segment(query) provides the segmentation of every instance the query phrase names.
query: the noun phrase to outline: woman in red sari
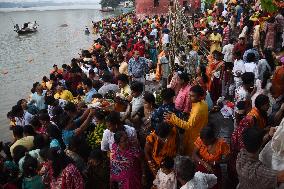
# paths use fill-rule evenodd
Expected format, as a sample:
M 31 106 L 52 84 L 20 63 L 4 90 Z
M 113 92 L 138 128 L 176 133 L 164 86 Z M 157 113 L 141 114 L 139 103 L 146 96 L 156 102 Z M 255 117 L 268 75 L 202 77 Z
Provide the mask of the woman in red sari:
M 192 86 L 199 85 L 203 88 L 204 91 L 207 91 L 208 89 L 209 78 L 208 77 L 206 74 L 206 66 L 203 64 L 201 64 L 197 67 L 196 72 L 197 76 L 195 80 L 193 82 Z
M 210 81 L 209 82 L 209 91 L 214 104 L 215 103 L 221 95 L 222 93 L 222 81 L 224 73 L 224 63 L 222 59 L 222 55 L 219 51 L 215 51 L 212 53 L 213 54 L 208 56 L 208 61 L 209 63 L 207 67 L 207 71 L 206 71 Z

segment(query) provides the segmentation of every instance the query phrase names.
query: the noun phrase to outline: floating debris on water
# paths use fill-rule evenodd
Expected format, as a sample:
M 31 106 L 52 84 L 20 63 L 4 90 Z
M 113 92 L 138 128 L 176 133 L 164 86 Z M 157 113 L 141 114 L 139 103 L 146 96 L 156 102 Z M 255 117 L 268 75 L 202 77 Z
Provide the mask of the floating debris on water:
M 6 74 L 8 74 L 8 71 L 6 70 L 2 70 L 1 73 L 5 75 Z
M 28 58 L 27 62 L 30 63 L 31 63 L 35 60 L 32 58 Z
M 61 25 L 59 26 L 61 27 L 68 27 L 68 24 L 63 24 Z

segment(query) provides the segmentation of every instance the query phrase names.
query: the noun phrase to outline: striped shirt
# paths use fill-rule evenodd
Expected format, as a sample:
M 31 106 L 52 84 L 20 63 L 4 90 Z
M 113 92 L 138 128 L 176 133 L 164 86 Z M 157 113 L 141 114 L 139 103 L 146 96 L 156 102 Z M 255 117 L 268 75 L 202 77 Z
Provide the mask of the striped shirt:
M 257 158 L 254 158 L 248 155 L 250 154 L 244 149 L 242 149 L 238 155 L 236 163 L 236 169 L 238 174 L 239 180 L 239 184 L 237 188 L 238 189 L 273 189 L 277 187 L 277 174 L 278 172 L 267 167 Z

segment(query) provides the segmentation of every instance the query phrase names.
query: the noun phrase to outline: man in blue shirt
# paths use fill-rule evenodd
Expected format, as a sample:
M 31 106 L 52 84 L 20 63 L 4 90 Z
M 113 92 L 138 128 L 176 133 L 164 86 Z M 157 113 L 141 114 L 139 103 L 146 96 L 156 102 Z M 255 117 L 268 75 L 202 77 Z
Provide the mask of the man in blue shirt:
M 97 93 L 96 89 L 94 87 L 93 89 L 93 84 L 91 79 L 90 78 L 86 78 L 88 79 L 83 80 L 83 88 L 85 92 L 84 102 L 87 103 L 91 103 L 93 98 L 93 95 Z
M 242 2 L 237 2 L 239 3 L 235 8 L 237 15 L 236 19 L 238 26 L 241 19 L 241 16 L 243 12 L 243 6 L 242 8 L 243 4 Z
M 145 73 L 148 73 L 149 69 L 148 65 L 150 62 L 151 61 L 145 58 L 139 56 L 139 51 L 135 51 L 133 57 L 129 60 L 128 67 L 128 73 L 132 80 L 139 81 L 144 83 L 144 77 Z
M 156 131 L 158 126 L 162 121 L 163 123 L 163 114 L 166 113 L 171 112 L 175 113 L 180 119 L 182 117 L 182 113 L 175 108 L 175 105 L 173 101 L 175 95 L 175 91 L 174 90 L 170 88 L 167 88 L 162 90 L 161 95 L 163 102 L 163 104 L 152 113 L 151 124 L 152 128 L 153 127 Z

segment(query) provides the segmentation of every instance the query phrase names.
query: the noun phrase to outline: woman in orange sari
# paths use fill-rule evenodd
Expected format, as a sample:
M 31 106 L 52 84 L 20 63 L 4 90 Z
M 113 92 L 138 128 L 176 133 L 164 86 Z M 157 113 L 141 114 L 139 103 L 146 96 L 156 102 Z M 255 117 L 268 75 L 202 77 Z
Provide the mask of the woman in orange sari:
M 273 96 L 275 99 L 279 97 L 280 95 L 284 94 L 284 55 L 280 60 L 280 61 L 282 64 L 282 65 L 276 68 L 272 81 L 272 92 Z
M 157 66 L 155 75 L 155 79 L 158 81 L 160 81 L 162 76 L 162 72 L 161 63 L 160 61 L 161 57 L 165 56 L 165 52 L 164 51 L 160 51 L 162 52 L 158 55 L 157 61 L 158 59 Z
M 169 157 L 175 157 L 177 152 L 177 131 L 175 127 L 172 127 L 166 123 L 163 122 L 158 126 L 156 131 L 154 131 L 149 135 L 147 136 L 144 150 L 145 152 L 145 156 L 148 162 L 149 167 L 154 177 L 160 167 L 160 165 L 164 158 Z
M 215 174 L 217 178 L 217 184 L 212 188 L 217 189 L 221 189 L 222 187 L 222 177 L 220 164 L 228 159 L 228 156 L 230 152 L 230 148 L 228 144 L 226 143 L 224 139 L 218 138 L 216 138 L 214 130 L 215 129 L 213 124 L 212 124 L 205 127 L 201 130 L 200 135 L 195 142 L 195 148 L 193 154 L 193 159 L 197 164 L 197 171 L 199 171 L 205 173 Z
M 211 95 L 211 97 L 214 103 L 216 103 L 216 102 L 221 95 L 222 91 L 222 81 L 224 73 L 224 63 L 222 59 L 222 54 L 218 51 L 214 51 L 212 55 L 210 55 L 206 58 L 208 58 L 209 65 L 208 63 L 207 69 L 206 71 L 210 81 L 209 82 L 209 91 Z

